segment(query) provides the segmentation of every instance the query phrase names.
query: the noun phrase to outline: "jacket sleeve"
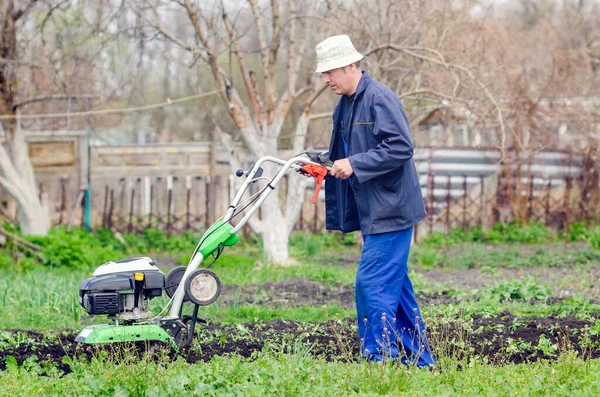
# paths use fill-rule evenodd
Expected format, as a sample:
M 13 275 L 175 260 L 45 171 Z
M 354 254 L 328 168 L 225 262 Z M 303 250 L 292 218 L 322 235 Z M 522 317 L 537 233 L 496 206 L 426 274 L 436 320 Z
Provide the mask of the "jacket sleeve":
M 413 146 L 408 121 L 400 102 L 396 97 L 388 98 L 383 95 L 378 95 L 371 108 L 375 123 L 373 133 L 378 142 L 377 146 L 363 153 L 358 153 L 348 157 L 356 178 L 360 184 L 361 183 L 399 168 L 413 156 Z

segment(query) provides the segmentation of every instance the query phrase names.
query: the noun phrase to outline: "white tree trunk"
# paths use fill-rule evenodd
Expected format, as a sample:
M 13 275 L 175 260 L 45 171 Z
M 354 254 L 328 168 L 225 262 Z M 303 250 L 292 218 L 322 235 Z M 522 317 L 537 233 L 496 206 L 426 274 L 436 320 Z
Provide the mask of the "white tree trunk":
M 14 198 L 17 203 L 17 211 L 19 223 L 21 231 L 24 235 L 38 235 L 42 236 L 47 234 L 50 226 L 49 215 L 42 205 L 36 184 L 33 171 L 27 150 L 27 144 L 22 133 L 18 131 L 13 140 L 10 149 L 10 153 L 0 144 L 0 184 Z
M 47 212 L 42 205 L 36 194 L 33 199 L 25 203 L 18 203 L 18 210 L 19 224 L 23 235 L 42 236 L 47 235 L 49 228 L 49 217 Z
M 261 235 L 263 240 L 263 251 L 265 256 L 268 261 L 280 264 L 285 264 L 289 257 L 288 246 L 289 233 L 286 226 L 286 221 L 282 214 L 278 196 L 278 190 L 276 188 L 263 204 L 261 208 L 261 217 L 262 231 Z

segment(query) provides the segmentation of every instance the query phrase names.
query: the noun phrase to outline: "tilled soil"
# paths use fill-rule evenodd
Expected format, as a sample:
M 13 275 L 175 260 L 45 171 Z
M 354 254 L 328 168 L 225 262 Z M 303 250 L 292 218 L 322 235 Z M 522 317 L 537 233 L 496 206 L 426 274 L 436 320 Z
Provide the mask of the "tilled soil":
M 254 304 L 265 305 L 270 308 L 310 306 L 325 306 L 331 304 L 337 304 L 345 309 L 351 309 L 355 307 L 355 292 L 353 286 L 343 285 L 338 285 L 331 287 L 327 287 L 318 282 L 305 279 L 293 279 L 256 285 L 234 286 L 223 286 L 222 292 L 219 298 L 219 302 L 224 305 L 241 304 Z M 422 306 L 457 303 L 457 297 L 450 295 L 446 290 L 438 293 L 425 294 L 417 292 L 417 301 Z
M 252 304 L 263 305 L 270 308 L 309 306 L 326 306 L 332 304 L 337 304 L 346 309 L 351 309 L 355 307 L 355 294 L 353 286 L 339 284 L 331 287 L 327 287 L 318 282 L 301 278 L 254 285 L 234 286 L 223 286 L 219 301 L 221 305 L 246 304 Z M 429 306 L 445 304 L 455 304 L 464 299 L 476 299 L 476 297 L 459 297 L 447 291 L 442 291 L 435 293 L 423 293 L 416 291 L 416 298 L 420 306 Z M 549 304 L 562 301 L 566 298 L 550 297 L 544 301 Z M 596 299 L 589 299 L 589 303 L 598 303 Z
M 249 358 L 266 348 L 277 353 L 288 353 L 306 349 L 312 356 L 330 361 L 352 362 L 359 359 L 359 341 L 354 319 L 345 319 L 323 323 L 308 323 L 278 319 L 267 322 L 224 324 L 214 323 L 203 326 L 198 332 L 191 346 L 177 353 L 158 343 L 139 343 L 125 347 L 117 345 L 94 346 L 77 344 L 73 333 L 64 333 L 50 337 L 38 332 L 14 330 L 3 330 L 3 341 L 13 340 L 0 350 L 0 370 L 6 369 L 6 357 L 14 357 L 19 365 L 34 354 L 39 362 L 55 364 L 64 374 L 72 371 L 65 357 L 94 357 L 102 351 L 110 353 L 118 361 L 120 357 L 131 357 L 132 352 L 139 354 L 150 351 L 159 359 L 183 357 L 189 363 L 208 361 L 214 356 L 234 354 Z M 600 337 L 592 322 L 569 317 L 552 316 L 531 318 L 516 317 L 510 313 L 505 312 L 493 318 L 474 317 L 472 322 L 437 322 L 430 324 L 427 334 L 434 353 L 447 355 L 460 359 L 476 359 L 496 364 L 531 362 L 543 359 L 554 359 L 566 351 L 576 352 L 585 359 L 600 358 Z M 156 349 L 163 353 L 157 354 Z
M 270 308 L 309 306 L 324 306 L 332 304 L 337 304 L 346 309 L 351 309 L 355 307 L 355 295 L 354 286 L 340 284 L 330 287 L 325 286 L 318 282 L 301 278 L 254 285 L 234 286 L 223 286 L 219 301 L 221 305 L 244 304 L 254 304 L 265 305 Z M 427 294 L 417 292 L 417 301 L 422 306 L 457 303 L 457 297 L 450 295 L 446 290 L 436 293 Z
M 286 280 L 274 282 L 268 282 L 258 285 L 232 286 L 224 286 L 219 301 L 223 304 L 227 305 L 234 304 L 256 304 L 267 305 L 270 307 L 292 307 L 312 305 L 313 306 L 321 306 L 333 303 L 336 303 L 345 308 L 349 308 L 354 307 L 354 290 L 353 286 L 338 285 L 331 287 L 327 287 L 318 282 L 302 278 L 298 279 Z

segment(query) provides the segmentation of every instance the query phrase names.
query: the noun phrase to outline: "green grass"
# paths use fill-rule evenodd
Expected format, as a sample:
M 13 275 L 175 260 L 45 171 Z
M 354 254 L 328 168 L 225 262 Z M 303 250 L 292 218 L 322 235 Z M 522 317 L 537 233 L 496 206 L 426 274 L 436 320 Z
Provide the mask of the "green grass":
M 570 268 L 575 267 L 600 267 L 600 251 L 591 248 L 581 244 L 574 246 L 565 246 L 563 242 L 555 242 L 539 246 L 523 245 L 519 244 L 487 245 L 470 243 L 449 249 L 428 247 L 423 245 L 417 246 L 412 249 L 409 263 L 420 269 L 440 269 L 507 268 L 512 269 L 538 267 Z
M 82 322 L 89 323 L 107 322 L 105 317 L 97 316 L 90 320 L 78 301 L 78 284 L 90 274 L 86 271 L 40 267 L 33 270 L 21 271 L 7 271 L 0 280 L 0 300 L 3 316 L 0 329 L 60 330 L 65 329 L 76 330 L 82 328 Z M 576 296 L 551 304 L 544 303 L 544 299 L 550 296 L 550 291 L 541 283 L 532 278 L 520 280 L 507 280 L 480 290 L 474 291 L 451 289 L 445 284 L 427 283 L 420 273 L 410 273 L 416 291 L 432 294 L 441 291 L 447 291 L 456 298 L 456 303 L 421 307 L 425 316 L 434 317 L 441 315 L 455 318 L 476 315 L 494 315 L 507 309 L 516 315 L 530 316 L 543 316 L 555 312 L 572 314 L 584 317 L 600 312 L 600 306 L 580 296 Z M 253 267 L 251 259 L 244 261 L 242 255 L 223 255 L 223 267 L 217 264 L 213 267 L 225 285 L 260 284 L 264 282 L 298 278 L 306 278 L 317 281 L 325 280 L 324 284 L 344 281 L 348 285 L 352 285 L 355 270 L 350 268 L 324 268 L 320 265 L 302 264 L 286 268 L 266 266 L 260 270 L 248 271 Z M 226 305 L 219 302 L 201 309 L 200 315 L 211 321 L 228 322 L 265 321 L 277 318 L 292 319 L 302 321 L 326 321 L 340 316 L 355 317 L 355 309 L 344 309 L 334 304 L 319 306 L 310 305 L 297 307 L 271 308 L 264 305 L 237 303 L 235 299 L 232 304 Z M 164 296 L 150 301 L 151 311 L 157 315 L 169 300 Z M 243 301 L 243 295 L 238 300 Z
M 268 308 L 263 305 L 249 304 L 244 304 L 228 306 L 223 306 L 217 303 L 202 310 L 199 314 L 208 320 L 228 323 L 229 322 L 252 322 L 267 321 L 277 319 L 285 319 L 309 322 L 324 322 L 332 319 L 352 317 L 356 316 L 356 309 L 345 309 L 336 304 L 330 304 L 323 306 L 303 306 L 292 308 L 287 307 L 281 308 Z
M 78 284 L 90 274 L 86 271 L 80 270 L 37 268 L 33 270 L 21 271 L 3 271 L 3 275 L 0 279 L 0 301 L 3 321 L 0 328 L 39 329 L 37 330 L 75 328 L 79 327 L 81 316 L 86 314 L 79 304 L 78 289 Z
M 189 365 L 182 358 L 175 362 L 124 358 L 120 362 L 104 355 L 90 362 L 76 359 L 67 361 L 73 372 L 61 377 L 61 371 L 30 361 L 20 367 L 9 361 L 8 369 L 0 374 L 0 395 L 14 395 L 165 396 L 233 396 L 262 396 L 266 395 L 303 396 L 391 395 L 398 396 L 590 396 L 600 395 L 600 360 L 584 361 L 573 355 L 564 355 L 556 361 L 528 364 L 497 366 L 486 365 L 476 361 L 455 363 L 433 371 L 406 368 L 392 364 L 382 365 L 331 363 L 311 358 L 307 353 L 309 347 L 304 347 L 291 354 L 260 353 L 251 361 L 237 357 L 215 357 L 208 363 Z M 42 370 L 48 375 L 39 377 Z
M 311 346 L 296 340 L 284 354 L 274 346 L 254 355 L 250 360 L 235 356 L 217 357 L 206 363 L 188 364 L 183 359 L 116 357 L 104 352 L 90 360 L 68 356 L 64 362 L 72 372 L 65 375 L 43 357 L 33 358 L 19 366 L 9 358 L 6 371 L 0 372 L 0 395 L 87 395 L 98 396 L 227 395 L 344 396 L 349 395 L 438 396 L 548 396 L 600 395 L 600 360 L 583 360 L 570 352 L 556 360 L 517 365 L 492 365 L 473 355 L 461 360 L 450 354 L 438 354 L 438 369 L 430 371 L 391 365 L 367 365 L 363 363 L 327 362 L 309 355 Z M 514 239 L 544 240 L 543 245 L 500 245 L 483 242 L 481 235 L 473 231 L 461 242 L 449 244 L 440 239 L 414 247 L 410 260 L 410 269 L 489 276 L 492 281 L 480 289 L 459 288 L 451 284 L 430 282 L 419 272 L 410 272 L 416 292 L 431 294 L 444 291 L 452 303 L 420 306 L 427 326 L 458 323 L 471 324 L 473 316 L 493 317 L 507 311 L 518 317 L 573 316 L 599 325 L 589 332 L 600 332 L 600 306 L 580 294 L 558 301 L 552 299 L 566 287 L 587 291 L 595 283 L 586 276 L 600 264 L 600 253 L 585 244 L 596 234 L 582 226 L 572 232 L 576 247 L 553 240 L 536 224 L 525 231 L 497 228 Z M 154 238 L 160 241 L 159 256 L 173 256 L 182 264 L 187 263 L 191 238 L 170 239 L 152 230 L 141 240 L 128 240 L 129 249 L 105 235 L 94 243 L 105 245 L 106 251 L 85 249 L 92 237 L 78 234 L 68 237 L 75 245 L 72 250 L 63 252 L 60 242 L 52 242 L 45 254 L 50 266 L 41 266 L 30 259 L 17 265 L 5 251 L 0 256 L 0 308 L 3 320 L 0 329 L 38 330 L 51 338 L 62 330 L 79 330 L 88 319 L 78 300 L 78 285 L 109 252 L 119 256 L 107 259 L 121 259 L 149 247 Z M 255 246 L 244 245 L 226 250 L 212 267 L 225 285 L 242 286 L 302 278 L 318 282 L 326 286 L 353 285 L 360 251 L 351 235 L 295 236 L 291 250 L 299 263 L 285 267 L 265 263 Z M 265 304 L 247 304 L 241 295 L 228 305 L 221 301 L 200 310 L 200 315 L 210 321 L 233 323 L 287 319 L 306 322 L 318 322 L 355 316 L 355 309 L 345 309 L 336 304 L 276 308 Z M 10 338 L 0 337 L 0 348 L 26 342 L 27 334 L 4 333 Z M 152 312 L 158 313 L 169 300 L 164 296 L 150 302 Z M 511 269 L 519 278 L 501 279 L 502 270 Z M 544 279 L 549 275 L 563 274 L 569 268 L 569 275 L 562 280 Z M 430 334 L 442 350 L 444 340 Z M 106 318 L 99 316 L 90 321 L 106 323 Z M 448 343 L 461 343 L 448 334 Z M 53 232 L 66 239 L 60 230 Z M 72 261 L 79 261 L 79 266 L 71 266 Z M 213 261 L 209 256 L 203 266 Z
M 323 266 L 308 259 L 293 265 L 287 266 L 280 266 L 262 262 L 258 259 L 234 252 L 232 253 L 223 253 L 211 268 L 217 273 L 222 282 L 228 285 L 238 285 L 261 284 L 267 281 L 276 281 L 300 278 L 306 278 L 310 280 L 323 282 L 325 285 L 346 284 L 353 284 L 356 272 L 356 266 L 349 267 Z M 203 263 L 203 267 L 212 262 L 212 257 L 208 257 Z
M 513 302 L 501 304 L 492 300 L 476 301 L 467 300 L 454 304 L 443 304 L 432 306 L 421 306 L 421 310 L 424 318 L 443 318 L 449 321 L 468 320 L 474 316 L 480 316 L 484 318 L 490 318 L 504 312 L 509 312 L 516 316 L 527 317 L 545 317 L 554 313 L 565 317 L 570 315 L 576 318 L 585 320 L 600 318 L 600 305 L 587 303 L 584 301 L 580 303 L 567 300 L 559 303 L 549 304 L 542 302 L 527 303 L 525 302 Z

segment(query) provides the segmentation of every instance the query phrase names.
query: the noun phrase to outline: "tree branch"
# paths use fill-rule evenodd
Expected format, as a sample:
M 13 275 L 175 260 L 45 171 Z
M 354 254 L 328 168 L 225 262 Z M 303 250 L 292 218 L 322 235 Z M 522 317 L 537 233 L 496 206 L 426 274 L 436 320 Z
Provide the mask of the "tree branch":
M 258 35 L 261 57 L 261 62 L 263 71 L 264 87 L 265 107 L 267 119 L 267 124 L 270 125 L 273 120 L 273 113 L 276 100 L 276 92 L 274 78 L 271 74 L 270 55 L 267 51 L 268 48 L 266 36 L 263 25 L 262 17 L 258 9 L 257 0 L 247 0 L 250 5 L 254 17 Z
M 448 63 L 440 52 L 436 50 L 424 47 L 412 46 L 400 46 L 389 43 L 381 46 L 376 47 L 369 51 L 368 54 L 387 49 L 403 52 L 415 58 L 421 59 L 442 66 L 447 69 L 455 69 L 463 72 L 478 85 L 495 108 L 500 128 L 500 137 L 502 157 L 503 159 L 506 154 L 506 129 L 502 110 L 497 101 L 485 84 L 475 77 L 471 70 L 463 66 L 450 63 Z M 420 50 L 429 52 L 435 55 L 438 59 L 416 53 L 415 50 Z
M 70 100 L 68 99 L 77 100 L 88 100 L 100 98 L 100 96 L 96 95 L 48 95 L 50 96 L 45 96 L 30 98 L 14 104 L 13 107 L 16 108 L 33 103 L 54 100 Z
M 184 42 L 175 35 L 166 29 L 162 23 L 157 7 L 152 4 L 147 0 L 145 2 L 149 5 L 156 19 L 156 23 L 152 22 L 141 13 L 141 17 L 145 20 L 153 27 L 169 40 L 186 50 L 194 53 L 194 48 Z
M 333 112 L 325 112 L 323 113 L 311 114 L 309 118 L 310 120 L 311 121 L 325 118 L 329 118 L 332 117 Z
M 259 129 L 262 128 L 262 112 L 261 108 L 256 90 L 256 80 L 252 81 L 250 74 L 248 72 L 239 49 L 238 41 L 233 28 L 232 24 L 227 15 L 223 3 L 222 6 L 222 17 L 226 28 L 228 32 L 232 49 L 237 58 L 243 80 L 251 102 L 253 104 L 256 121 Z
M 269 66 L 272 77 L 276 75 L 275 70 L 277 55 L 279 49 L 281 38 L 281 25 L 279 19 L 280 19 L 279 0 L 271 0 L 272 20 L 272 26 L 273 36 L 271 41 L 269 61 Z

